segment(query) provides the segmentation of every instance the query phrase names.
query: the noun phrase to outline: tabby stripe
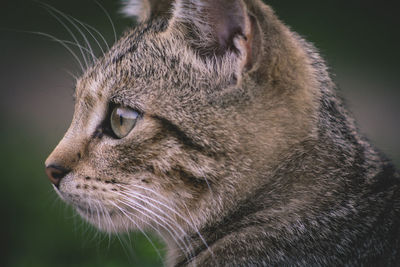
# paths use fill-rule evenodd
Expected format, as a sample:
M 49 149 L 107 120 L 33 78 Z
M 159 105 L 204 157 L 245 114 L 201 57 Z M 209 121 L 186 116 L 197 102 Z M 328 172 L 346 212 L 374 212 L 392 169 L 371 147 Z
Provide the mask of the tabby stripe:
M 200 152 L 205 152 L 205 148 L 201 145 L 197 143 L 185 134 L 177 125 L 165 118 L 161 117 L 157 115 L 152 115 L 151 117 L 159 121 L 164 129 L 175 136 L 178 140 L 180 140 L 184 145 L 194 149 Z

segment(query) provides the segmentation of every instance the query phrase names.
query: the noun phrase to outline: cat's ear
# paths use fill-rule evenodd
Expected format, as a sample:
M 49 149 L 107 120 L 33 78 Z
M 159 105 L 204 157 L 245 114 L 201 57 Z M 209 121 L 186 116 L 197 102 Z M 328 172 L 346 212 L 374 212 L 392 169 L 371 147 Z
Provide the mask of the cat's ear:
M 223 55 L 230 50 L 244 56 L 245 65 L 249 68 L 254 62 L 254 57 L 259 49 L 260 34 L 256 20 L 249 12 L 243 0 L 177 0 L 175 4 L 173 19 L 177 22 L 184 26 L 187 39 L 200 55 L 210 56 L 219 55 Z
M 133 18 L 137 21 L 141 23 L 145 22 L 153 18 L 161 16 L 170 17 L 173 4 L 174 0 L 123 0 L 123 5 L 122 12 L 125 16 Z

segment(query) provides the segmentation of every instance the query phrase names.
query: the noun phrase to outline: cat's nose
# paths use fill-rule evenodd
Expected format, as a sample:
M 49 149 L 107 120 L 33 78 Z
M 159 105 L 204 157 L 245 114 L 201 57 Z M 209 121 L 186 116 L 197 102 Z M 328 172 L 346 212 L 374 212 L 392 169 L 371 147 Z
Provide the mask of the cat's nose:
M 61 180 L 71 171 L 60 166 L 54 165 L 49 165 L 48 167 L 47 165 L 45 170 L 47 175 L 52 183 L 58 188 Z

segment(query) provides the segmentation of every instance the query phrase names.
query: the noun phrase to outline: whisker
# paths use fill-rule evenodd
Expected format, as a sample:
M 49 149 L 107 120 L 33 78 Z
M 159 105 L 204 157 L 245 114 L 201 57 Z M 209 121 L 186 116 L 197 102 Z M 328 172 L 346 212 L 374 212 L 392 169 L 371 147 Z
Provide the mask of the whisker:
M 118 240 L 123 248 L 125 252 L 125 253 L 129 254 L 126 251 L 126 247 L 125 249 L 124 244 L 116 228 L 114 223 L 113 223 L 111 218 L 109 214 L 107 212 L 103 212 L 104 216 L 108 222 L 109 226 L 113 229 L 113 231 L 115 234 Z M 111 234 L 109 234 L 109 245 L 110 247 L 111 238 Z
M 191 243 L 190 241 L 190 237 L 189 237 L 184 229 L 177 223 L 176 219 L 171 216 L 171 215 L 167 213 L 159 207 L 147 201 L 146 200 L 146 204 L 150 206 L 155 209 L 161 213 L 160 215 L 165 216 L 164 218 L 168 220 L 169 222 L 174 223 L 177 228 L 182 232 L 182 234 L 186 236 L 185 238 L 188 239 L 188 242 Z M 123 193 L 128 195 L 124 196 L 130 198 L 132 197 L 140 201 L 142 201 L 145 199 L 144 198 L 154 202 L 158 202 L 157 201 L 153 199 L 150 197 L 148 197 L 136 192 L 132 192 L 128 193 L 129 192 L 123 192 Z M 191 225 L 189 224 L 190 227 L 194 228 L 193 225 Z M 161 205 L 162 203 L 159 202 Z
M 96 210 L 96 212 L 98 223 L 97 224 L 99 229 L 101 225 L 100 213 L 97 207 L 96 203 L 94 203 L 95 205 L 94 206 Z M 100 206 L 99 208 L 101 208 Z
M 70 35 L 77 44 L 80 44 L 76 36 L 72 31 L 59 17 L 54 14 L 51 10 L 55 9 L 48 4 L 38 1 L 46 10 L 46 11 L 60 23 Z M 80 49 L 80 51 L 84 60 L 87 69 L 89 67 L 88 60 L 86 57 L 86 56 L 82 49 Z M 58 13 L 58 10 L 57 11 Z
M 151 239 L 140 226 L 125 213 L 125 211 L 113 202 L 112 201 L 108 201 L 108 202 L 119 210 L 121 211 L 121 213 L 125 215 L 139 230 L 145 237 L 149 242 L 156 252 L 161 261 L 162 262 L 163 262 L 163 258 L 159 250 Z
M 191 255 L 194 250 L 191 244 L 191 241 L 189 236 L 187 235 L 185 230 L 178 224 L 177 223 L 175 219 L 173 218 L 167 213 L 158 207 L 149 202 L 145 203 L 149 205 L 162 213 L 163 214 L 156 214 L 151 211 L 146 209 L 147 211 L 152 213 L 156 215 L 156 216 L 160 215 L 165 216 L 167 216 L 162 218 L 164 218 L 175 225 L 182 233 L 183 237 L 187 242 L 189 245 L 189 254 Z M 147 197 L 136 192 L 132 192 L 128 193 L 129 192 L 122 192 L 128 195 L 126 197 L 125 195 L 118 193 L 118 194 L 130 200 L 131 200 L 131 196 L 138 200 L 143 201 L 143 198 L 146 198 L 150 200 L 155 201 L 157 201 L 149 197 Z M 164 223 L 166 223 L 165 220 Z
M 108 221 L 109 225 L 113 230 L 114 228 L 114 232 L 124 251 L 127 256 L 128 254 L 128 257 L 133 257 L 130 259 L 133 259 L 134 252 L 131 246 L 131 242 L 129 242 L 124 239 L 124 237 L 119 234 L 113 221 L 109 213 L 105 211 L 102 213 L 104 214 L 104 218 Z M 128 229 L 127 225 L 126 228 Z M 109 238 L 111 235 L 110 233 Z M 110 202 L 109 200 L 108 202 Z M 128 240 L 130 241 L 130 239 Z
M 71 55 L 72 55 L 79 65 L 83 73 L 85 70 L 85 69 L 81 61 L 74 51 L 63 41 L 49 34 L 41 32 L 33 31 L 23 31 L 27 33 L 34 34 L 44 36 L 60 44 L 65 48 L 66 48 Z M 76 44 L 74 44 L 78 46 L 80 45 Z
M 125 200 L 121 200 L 121 204 L 122 203 L 132 208 L 131 204 L 135 205 L 138 208 L 140 208 L 156 217 L 154 218 L 153 218 L 146 214 L 145 216 L 156 221 L 155 218 L 160 220 L 160 221 L 166 225 L 163 226 L 168 226 L 170 230 L 172 230 L 176 236 L 180 237 L 180 236 L 172 225 L 163 219 L 166 219 L 159 215 L 143 206 L 144 205 L 141 205 L 137 202 L 136 201 L 132 201 L 131 199 L 126 197 L 126 196 L 121 195 L 119 196 L 124 197 Z M 184 231 L 182 234 L 184 235 Z
M 179 236 L 171 225 L 162 220 L 166 225 L 165 225 L 161 223 L 157 220 L 141 210 L 139 209 L 143 209 L 150 213 L 152 212 L 137 203 L 133 203 L 130 199 L 127 199 L 128 202 L 120 200 L 117 201 L 127 206 L 140 213 L 144 216 L 155 222 L 158 225 L 168 232 L 170 236 L 175 242 L 179 248 L 182 252 L 188 251 L 189 249 L 185 241 Z M 160 219 L 160 216 L 154 215 L 159 219 Z M 133 215 L 132 213 L 128 212 L 129 214 Z M 131 206 L 135 204 L 135 207 Z M 186 256 L 186 253 L 183 254 Z M 174 233 L 170 232 L 173 231 Z M 179 241 L 177 239 L 178 237 Z
M 90 53 L 90 50 L 85 47 L 82 46 L 71 41 L 65 40 L 63 40 L 59 39 L 62 41 L 66 43 L 67 44 L 69 44 L 75 46 L 79 48 L 81 48 L 87 52 Z
M 133 184 L 131 184 L 131 185 L 149 192 L 154 194 L 158 197 L 167 202 L 171 201 L 170 200 L 158 193 L 151 189 L 137 185 Z M 168 209 L 173 212 L 177 215 L 180 216 L 181 219 L 186 220 L 187 223 L 190 224 L 185 218 L 172 208 L 165 204 L 161 202 L 156 201 L 158 200 L 153 199 L 156 203 L 162 205 Z M 129 190 L 127 191 L 132 191 L 132 189 L 126 186 L 120 184 L 119 186 L 124 189 Z M 136 191 L 135 193 L 137 193 Z
M 162 213 L 160 214 L 156 214 L 156 216 L 160 215 L 161 216 L 165 216 L 162 218 L 164 218 L 175 225 L 185 238 L 190 245 L 191 249 L 192 252 L 193 248 L 190 241 L 190 240 L 185 230 L 178 224 L 177 223 L 175 219 L 173 218 L 167 213 L 158 207 L 152 204 L 153 203 L 146 202 L 146 203 L 160 212 Z M 143 201 L 143 198 L 140 197 L 146 197 L 138 193 L 136 194 L 135 192 L 135 195 L 127 193 L 128 195 L 126 196 L 122 194 L 118 194 L 126 198 L 127 196 L 130 201 L 130 197 L 134 197 L 136 199 L 140 201 Z
M 133 197 L 139 200 L 143 200 L 143 198 L 149 199 L 149 200 L 157 202 L 156 201 L 150 197 L 148 197 L 137 192 L 131 192 L 133 191 L 127 192 L 125 192 L 121 191 L 126 194 L 128 194 L 123 196 L 128 197 Z M 151 203 L 147 202 L 145 203 L 147 204 L 161 212 L 169 218 L 172 222 L 176 223 L 176 220 L 170 215 L 158 207 Z M 181 228 L 180 228 L 182 232 L 186 234 L 186 232 Z
M 93 62 L 92 61 L 93 65 L 95 63 L 97 59 L 96 56 L 95 56 L 92 48 L 91 45 L 86 36 L 80 28 L 74 23 L 72 19 L 69 18 L 69 15 L 67 15 L 61 11 L 45 3 L 43 3 L 43 4 L 48 12 L 61 23 L 64 27 L 68 28 L 66 24 L 59 18 L 52 12 L 54 12 L 58 13 L 60 15 L 72 25 L 79 33 L 83 38 L 90 52 L 89 54 L 92 58 Z M 70 35 L 72 32 L 70 29 L 69 31 Z M 75 40 L 78 44 L 79 42 Z
M 101 8 L 107 17 L 110 22 L 111 25 L 113 30 L 114 36 L 114 42 L 117 42 L 117 38 L 115 26 L 111 18 L 111 17 L 106 9 L 96 0 L 95 0 L 96 4 Z
M 69 16 L 70 18 L 80 24 L 90 35 L 96 43 L 100 49 L 102 53 L 103 56 L 105 52 L 103 48 L 100 44 L 96 37 L 94 35 L 85 24 L 86 23 L 84 23 L 77 19 L 71 16 Z
M 101 33 L 101 32 L 94 27 L 89 24 L 82 21 L 80 22 L 82 23 L 87 27 L 96 33 L 101 38 L 105 45 L 106 45 L 108 51 L 110 48 L 110 47 L 106 39 Z
M 213 194 L 214 194 L 209 182 L 207 178 L 207 174 L 206 176 L 202 170 L 201 173 L 201 177 L 203 177 L 206 183 L 208 188 L 213 196 Z
M 61 69 L 66 73 L 72 78 L 76 81 L 78 80 L 78 77 L 70 71 L 66 69 Z
M 190 216 L 192 220 L 192 222 L 189 221 L 183 216 L 174 209 L 164 203 L 161 202 L 146 196 L 142 196 L 149 199 L 162 206 L 166 208 L 178 216 L 190 226 L 194 230 L 208 250 L 213 255 L 207 243 L 204 238 L 201 234 L 198 229 L 194 224 L 192 216 Z M 144 190 L 152 193 L 158 196 L 166 201 L 170 201 L 158 193 L 148 188 L 132 184 L 131 185 Z M 121 185 L 119 186 L 130 192 L 132 192 L 132 190 L 128 187 Z M 190 213 L 187 207 L 185 205 L 186 210 Z
M 88 214 L 93 214 L 90 212 L 94 210 L 93 206 L 94 204 L 90 202 L 87 202 L 86 205 L 87 205 L 86 209 Z M 98 231 L 91 231 L 92 234 L 93 232 L 93 236 L 90 240 L 89 243 L 94 242 L 96 240 L 97 240 L 99 233 Z M 91 230 L 94 228 L 87 228 Z
M 167 240 L 160 230 L 160 227 L 166 231 L 176 244 L 177 246 L 177 253 L 184 253 L 185 249 L 181 246 L 183 245 L 186 249 L 186 244 L 179 237 L 179 242 L 176 238 L 175 235 L 172 234 L 168 227 L 167 227 L 156 220 L 146 215 L 145 213 L 138 209 L 133 207 L 128 204 L 122 203 L 124 204 L 152 220 L 152 221 L 156 223 L 156 227 L 149 223 L 148 222 L 144 222 L 151 228 L 160 236 L 165 240 Z M 139 217 L 132 213 L 128 211 L 125 212 L 132 216 L 133 216 L 141 221 L 140 217 Z M 187 258 L 186 254 L 182 254 Z M 128 218 L 130 217 L 126 215 Z

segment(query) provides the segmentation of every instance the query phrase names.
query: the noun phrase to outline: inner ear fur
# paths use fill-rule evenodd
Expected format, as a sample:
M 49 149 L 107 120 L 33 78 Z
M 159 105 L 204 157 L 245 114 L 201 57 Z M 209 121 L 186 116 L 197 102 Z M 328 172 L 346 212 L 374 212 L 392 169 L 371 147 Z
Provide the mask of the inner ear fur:
M 255 17 L 251 14 L 242 0 L 177 0 L 175 6 L 173 17 L 176 22 L 183 26 L 185 30 L 185 36 L 190 44 L 197 52 L 200 56 L 220 56 L 224 55 L 228 52 L 233 52 L 244 58 L 242 64 L 245 69 L 251 69 L 257 58 L 257 53 L 260 52 L 260 44 L 261 40 L 259 26 Z

